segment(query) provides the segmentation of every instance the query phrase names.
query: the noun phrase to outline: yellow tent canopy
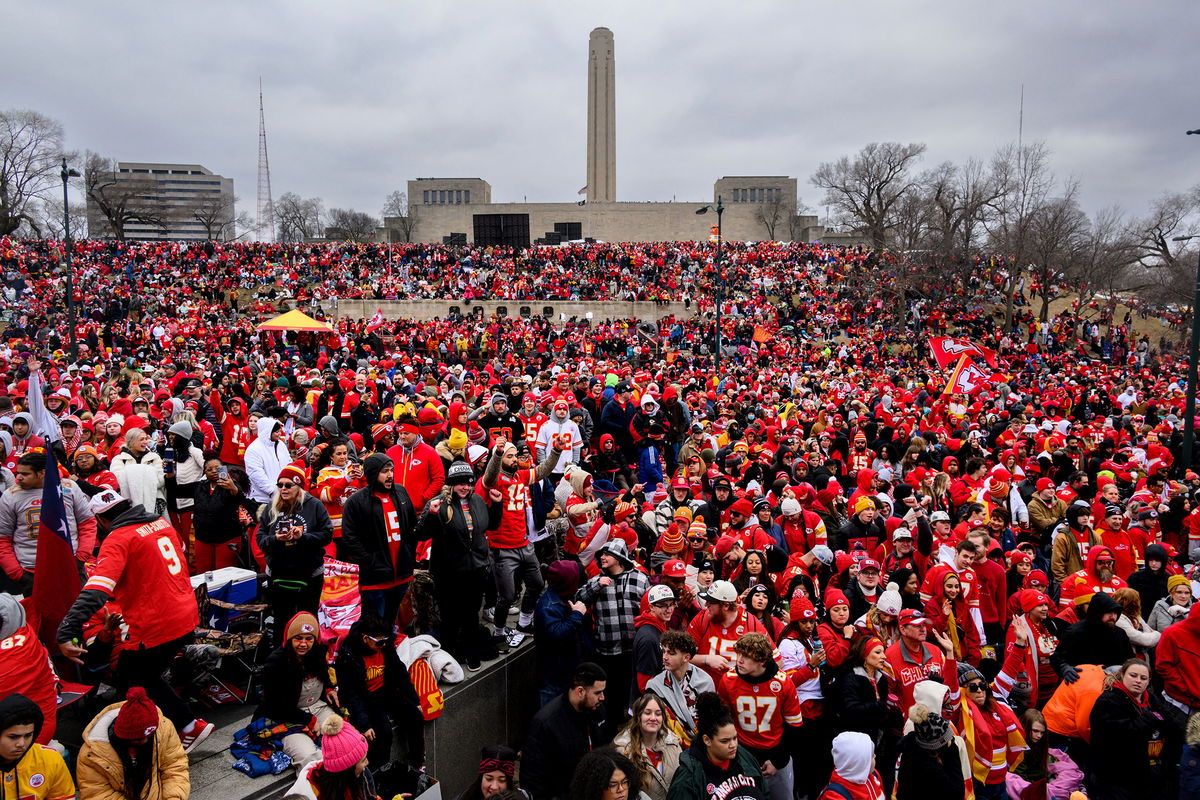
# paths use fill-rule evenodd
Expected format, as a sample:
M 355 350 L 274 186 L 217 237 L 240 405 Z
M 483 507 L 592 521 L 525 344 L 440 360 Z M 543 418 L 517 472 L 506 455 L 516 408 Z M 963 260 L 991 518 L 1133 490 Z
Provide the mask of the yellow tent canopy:
M 329 333 L 334 332 L 334 328 L 327 323 L 315 320 L 298 310 L 291 310 L 279 316 L 257 325 L 257 331 L 289 331 L 312 332 L 324 332 Z

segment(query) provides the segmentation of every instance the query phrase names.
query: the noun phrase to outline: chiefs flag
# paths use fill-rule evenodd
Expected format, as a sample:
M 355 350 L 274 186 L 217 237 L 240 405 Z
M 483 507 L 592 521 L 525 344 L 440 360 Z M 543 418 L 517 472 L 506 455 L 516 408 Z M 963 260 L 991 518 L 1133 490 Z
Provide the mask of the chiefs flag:
M 950 376 L 945 389 L 945 394 L 960 394 L 973 395 L 989 387 L 990 383 L 989 374 L 976 364 L 972 359 L 970 355 L 964 354 L 959 359 Z
M 967 355 L 974 356 L 976 361 L 985 361 L 994 368 L 996 367 L 996 351 L 976 345 L 968 341 L 949 337 L 932 337 L 929 343 L 932 354 L 939 368 L 946 369 L 957 364 L 962 356 Z

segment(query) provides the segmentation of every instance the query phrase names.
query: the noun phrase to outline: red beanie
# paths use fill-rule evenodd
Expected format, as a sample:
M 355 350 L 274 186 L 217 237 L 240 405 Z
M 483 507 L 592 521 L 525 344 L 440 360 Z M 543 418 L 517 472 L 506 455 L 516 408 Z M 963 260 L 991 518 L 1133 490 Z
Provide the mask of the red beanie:
M 817 615 L 813 604 L 806 596 L 798 596 L 792 598 L 789 605 L 789 621 L 792 622 L 815 620 Z
M 843 591 L 835 587 L 831 587 L 825 594 L 825 605 L 828 610 L 838 605 L 851 606 Z
M 304 470 L 295 463 L 289 463 L 282 468 L 277 478 L 291 480 L 304 489 L 307 485 L 307 477 Z
M 128 689 L 126 699 L 117 714 L 113 727 L 113 731 L 117 737 L 126 740 L 135 740 L 152 735 L 158 727 L 159 712 L 156 706 L 148 697 L 144 688 L 135 686 Z
M 1050 599 L 1043 593 L 1035 589 L 1024 589 L 1019 592 L 1018 599 L 1022 612 L 1027 613 L 1038 606 L 1044 604 L 1051 605 Z
M 745 517 L 750 518 L 753 514 L 753 507 L 750 501 L 743 497 L 732 504 L 729 509 L 732 512 L 738 513 Z

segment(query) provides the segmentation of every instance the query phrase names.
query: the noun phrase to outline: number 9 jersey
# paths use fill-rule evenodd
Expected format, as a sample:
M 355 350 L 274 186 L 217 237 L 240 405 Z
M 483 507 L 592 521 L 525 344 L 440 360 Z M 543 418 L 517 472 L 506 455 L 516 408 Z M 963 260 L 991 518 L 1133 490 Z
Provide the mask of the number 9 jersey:
M 94 569 L 83 589 L 102 591 L 115 599 L 122 610 L 129 629 L 130 644 L 150 648 L 176 639 L 192 631 L 198 623 L 197 605 L 178 534 L 167 520 L 146 515 L 132 519 L 128 524 L 119 525 L 132 515 L 123 514 L 116 520 L 117 524 L 103 541 Z

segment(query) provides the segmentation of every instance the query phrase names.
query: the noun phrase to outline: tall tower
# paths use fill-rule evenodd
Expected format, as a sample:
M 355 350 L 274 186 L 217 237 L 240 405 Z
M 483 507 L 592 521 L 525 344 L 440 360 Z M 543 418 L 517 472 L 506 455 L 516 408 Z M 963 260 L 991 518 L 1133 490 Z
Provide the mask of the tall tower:
M 276 235 L 270 180 L 261 77 L 260 78 L 260 114 L 258 168 L 257 208 L 255 237 L 257 241 L 274 242 Z
M 591 31 L 589 39 L 587 135 L 587 198 L 589 202 L 614 202 L 616 198 L 615 133 L 615 79 L 614 40 L 612 32 L 607 27 L 598 27 Z

